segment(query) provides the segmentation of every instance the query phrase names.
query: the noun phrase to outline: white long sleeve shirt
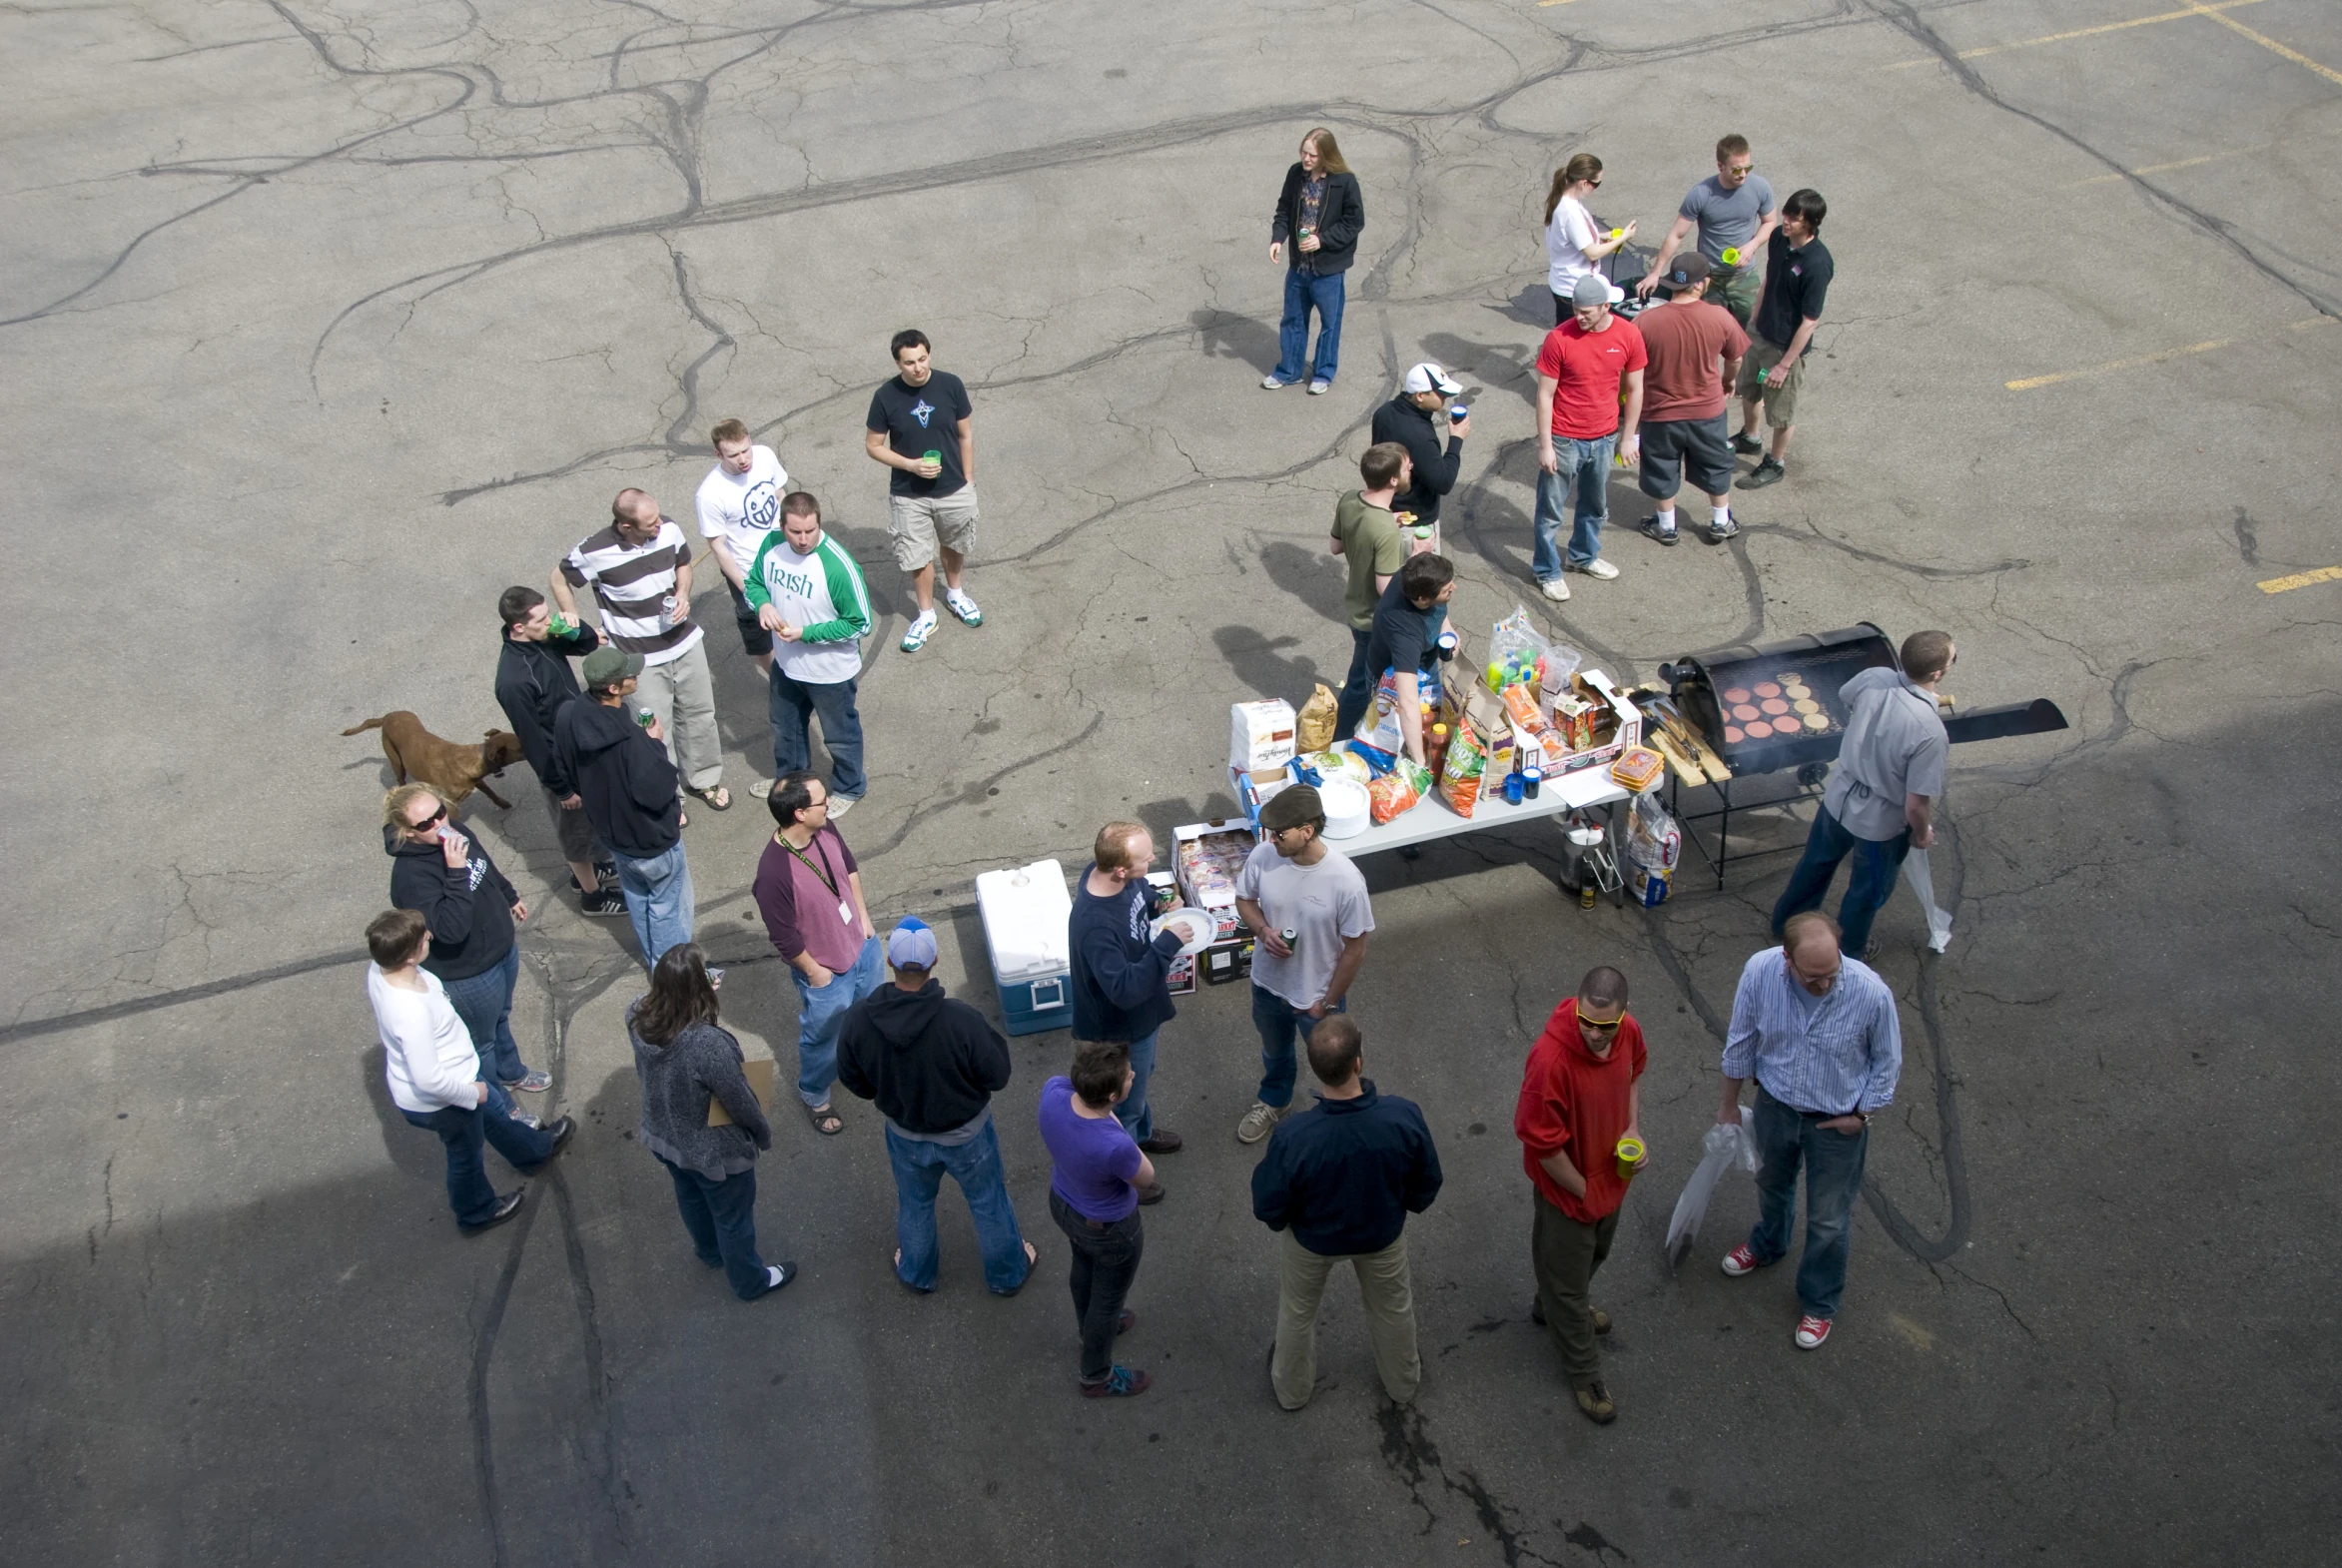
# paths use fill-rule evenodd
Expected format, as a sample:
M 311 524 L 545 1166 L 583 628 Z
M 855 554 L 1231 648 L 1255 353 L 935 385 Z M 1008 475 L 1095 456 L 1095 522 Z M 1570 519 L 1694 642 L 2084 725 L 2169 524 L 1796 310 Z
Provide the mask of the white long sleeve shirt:
M 439 979 L 425 971 L 417 971 L 425 988 L 418 993 L 390 983 L 379 965 L 369 963 L 367 990 L 386 1053 L 386 1077 L 391 1097 L 400 1110 L 424 1115 L 449 1107 L 472 1109 L 478 1104 L 479 1060 L 467 1030 L 446 997 Z

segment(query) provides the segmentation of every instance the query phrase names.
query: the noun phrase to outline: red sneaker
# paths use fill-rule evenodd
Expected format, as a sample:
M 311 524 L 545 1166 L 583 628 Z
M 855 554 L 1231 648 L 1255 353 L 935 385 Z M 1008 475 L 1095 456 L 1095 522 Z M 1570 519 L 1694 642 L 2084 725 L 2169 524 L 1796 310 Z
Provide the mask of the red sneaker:
M 1806 1314 L 1800 1317 L 1794 1336 L 1797 1347 L 1803 1350 L 1819 1349 L 1827 1340 L 1832 1330 L 1833 1319 Z
M 1747 1242 L 1743 1242 L 1734 1248 L 1722 1261 L 1722 1269 L 1728 1276 L 1739 1277 L 1752 1272 L 1764 1265 Z

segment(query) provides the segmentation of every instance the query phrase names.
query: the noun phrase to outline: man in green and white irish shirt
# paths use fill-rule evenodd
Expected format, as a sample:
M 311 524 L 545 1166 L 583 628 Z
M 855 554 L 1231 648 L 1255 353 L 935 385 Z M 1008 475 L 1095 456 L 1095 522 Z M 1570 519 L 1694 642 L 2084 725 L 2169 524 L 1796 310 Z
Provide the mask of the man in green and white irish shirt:
M 857 682 L 863 666 L 859 643 L 873 625 L 864 574 L 846 548 L 823 531 L 817 498 L 800 490 L 783 498 L 781 528 L 769 536 L 746 573 L 744 596 L 777 640 L 770 676 L 770 707 L 776 778 L 810 767 L 810 722 L 817 713 L 833 765 L 829 797 L 831 821 L 843 816 L 866 792 L 862 729 L 856 705 Z

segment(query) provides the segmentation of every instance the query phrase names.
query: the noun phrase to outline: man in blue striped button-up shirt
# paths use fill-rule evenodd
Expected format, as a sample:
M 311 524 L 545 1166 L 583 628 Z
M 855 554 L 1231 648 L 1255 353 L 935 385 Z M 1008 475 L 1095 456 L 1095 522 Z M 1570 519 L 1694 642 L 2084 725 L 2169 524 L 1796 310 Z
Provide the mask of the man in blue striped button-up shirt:
M 1841 954 L 1838 925 L 1816 911 L 1786 921 L 1784 946 L 1763 951 L 1748 961 L 1740 980 L 1722 1061 L 1724 1090 L 1719 1122 L 1741 1123 L 1740 1093 L 1745 1080 L 1756 1078 L 1759 1091 L 1750 1123 L 1760 1155 L 1760 1217 L 1751 1235 L 1722 1262 L 1727 1275 L 1745 1275 L 1786 1255 L 1795 1217 L 1799 1169 L 1806 1172 L 1808 1225 L 1797 1285 L 1803 1312 L 1794 1337 L 1799 1348 L 1814 1349 L 1826 1341 L 1842 1295 L 1851 1243 L 1851 1209 L 1863 1176 L 1870 1117 L 1891 1103 L 1901 1069 L 1901 1039 L 1895 994 L 1873 969 Z

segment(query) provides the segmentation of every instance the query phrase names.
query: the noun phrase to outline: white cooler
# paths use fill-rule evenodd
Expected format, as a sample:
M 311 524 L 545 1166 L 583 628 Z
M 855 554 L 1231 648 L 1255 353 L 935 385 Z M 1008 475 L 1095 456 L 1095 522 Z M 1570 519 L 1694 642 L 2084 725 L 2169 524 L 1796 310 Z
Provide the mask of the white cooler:
M 1070 982 L 1070 937 L 1071 895 L 1060 863 L 1051 858 L 1024 867 L 986 872 L 976 878 L 977 900 L 1007 1034 L 1018 1036 L 1071 1027 L 1073 1021 Z

